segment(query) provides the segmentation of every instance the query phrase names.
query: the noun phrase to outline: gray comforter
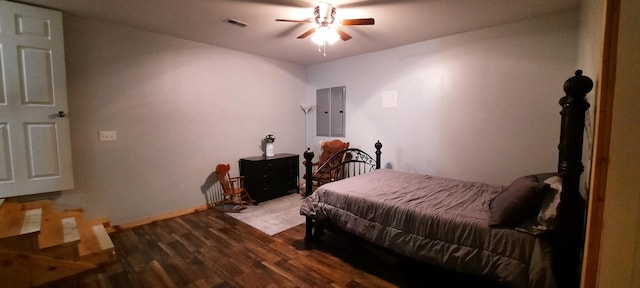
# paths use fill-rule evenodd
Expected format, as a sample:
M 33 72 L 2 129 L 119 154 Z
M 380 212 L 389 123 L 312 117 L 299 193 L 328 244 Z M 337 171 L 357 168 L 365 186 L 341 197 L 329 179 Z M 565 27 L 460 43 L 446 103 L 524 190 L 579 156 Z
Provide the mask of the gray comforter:
M 323 185 L 303 201 L 300 213 L 319 221 L 328 221 L 348 232 L 374 243 L 419 260 L 465 273 L 484 276 L 501 281 L 513 287 L 555 287 L 549 247 L 537 237 L 510 229 L 495 229 L 488 226 L 489 209 L 488 205 L 492 197 L 502 190 L 503 186 L 472 182 L 387 170 L 376 170 L 366 174 Z

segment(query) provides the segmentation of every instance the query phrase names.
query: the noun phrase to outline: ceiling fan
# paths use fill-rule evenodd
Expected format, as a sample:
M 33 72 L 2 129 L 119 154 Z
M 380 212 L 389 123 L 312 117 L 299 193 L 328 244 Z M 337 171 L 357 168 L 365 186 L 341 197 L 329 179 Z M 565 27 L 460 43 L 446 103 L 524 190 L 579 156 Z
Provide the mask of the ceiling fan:
M 276 21 L 283 22 L 311 23 L 315 26 L 297 37 L 299 39 L 303 39 L 313 34 L 312 39 L 314 42 L 320 45 L 327 43 L 331 44 L 339 38 L 346 41 L 352 38 L 351 36 L 337 27 L 337 26 L 372 25 L 376 24 L 373 18 L 346 19 L 339 20 L 335 18 L 336 9 L 331 3 L 320 1 L 318 5 L 314 9 L 314 18 L 306 20 L 275 19 Z

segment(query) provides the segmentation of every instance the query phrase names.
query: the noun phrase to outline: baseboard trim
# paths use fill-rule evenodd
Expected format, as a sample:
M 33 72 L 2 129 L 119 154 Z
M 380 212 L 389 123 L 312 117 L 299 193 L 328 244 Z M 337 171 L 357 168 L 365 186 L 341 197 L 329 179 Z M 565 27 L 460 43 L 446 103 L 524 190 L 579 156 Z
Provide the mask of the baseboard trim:
M 195 207 L 179 210 L 167 213 L 146 218 L 122 224 L 116 225 L 110 227 L 106 227 L 107 232 L 110 233 L 118 231 L 125 230 L 144 225 L 159 221 L 165 220 L 192 213 L 202 211 L 209 209 L 209 205 L 200 205 Z

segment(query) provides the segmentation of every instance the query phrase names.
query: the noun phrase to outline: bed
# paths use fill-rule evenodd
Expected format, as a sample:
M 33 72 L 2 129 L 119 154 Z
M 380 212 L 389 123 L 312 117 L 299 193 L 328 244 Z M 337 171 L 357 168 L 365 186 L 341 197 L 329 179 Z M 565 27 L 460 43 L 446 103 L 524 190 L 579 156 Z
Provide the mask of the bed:
M 313 241 L 323 235 L 325 229 L 349 233 L 374 244 L 414 259 L 460 272 L 490 278 L 511 287 L 579 287 L 585 213 L 584 202 L 579 192 L 579 183 L 583 168 L 581 160 L 585 113 L 589 106 L 585 98 L 594 85 L 579 69 L 564 85 L 566 96 L 561 98 L 561 130 L 557 171 L 521 176 L 508 185 L 494 185 L 404 172 L 380 168 L 381 142 L 376 142 L 375 160 L 364 151 L 352 148 L 344 150 L 333 156 L 341 161 L 329 161 L 317 170 L 332 176 L 313 192 L 310 183 L 306 184 L 306 196 L 299 212 L 306 217 L 306 240 Z M 314 154 L 308 150 L 304 156 L 310 164 Z M 307 175 L 311 175 L 311 167 L 306 165 Z M 313 177 L 305 177 L 310 182 Z

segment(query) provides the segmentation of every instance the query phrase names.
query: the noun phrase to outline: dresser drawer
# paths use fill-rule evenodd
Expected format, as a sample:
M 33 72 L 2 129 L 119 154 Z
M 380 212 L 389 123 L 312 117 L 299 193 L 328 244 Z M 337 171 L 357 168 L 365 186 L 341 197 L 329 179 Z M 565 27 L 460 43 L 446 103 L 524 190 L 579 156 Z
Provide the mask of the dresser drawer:
M 297 178 L 298 174 L 296 173 L 297 171 L 292 168 L 288 168 L 284 168 L 261 171 L 264 173 L 258 173 L 254 176 L 260 178 L 265 182 L 278 182 L 283 180 L 284 179 Z
M 291 193 L 299 193 L 299 156 L 294 154 L 277 154 L 273 157 L 252 157 L 240 159 L 240 175 L 245 176 L 245 187 L 252 198 L 258 202 L 267 200 Z
M 297 166 L 297 162 L 299 162 L 293 157 L 289 157 L 291 158 L 272 159 L 274 160 L 266 161 L 257 161 L 252 165 L 255 165 L 251 168 L 258 170 L 262 170 L 267 171 L 274 169 L 285 168 L 290 168 L 294 166 L 298 167 Z
M 263 183 L 258 183 L 255 185 L 250 186 L 252 187 L 247 187 L 247 191 L 256 195 L 263 194 L 274 194 L 281 195 L 287 191 L 294 190 L 298 188 L 297 181 L 283 181 L 285 182 Z

